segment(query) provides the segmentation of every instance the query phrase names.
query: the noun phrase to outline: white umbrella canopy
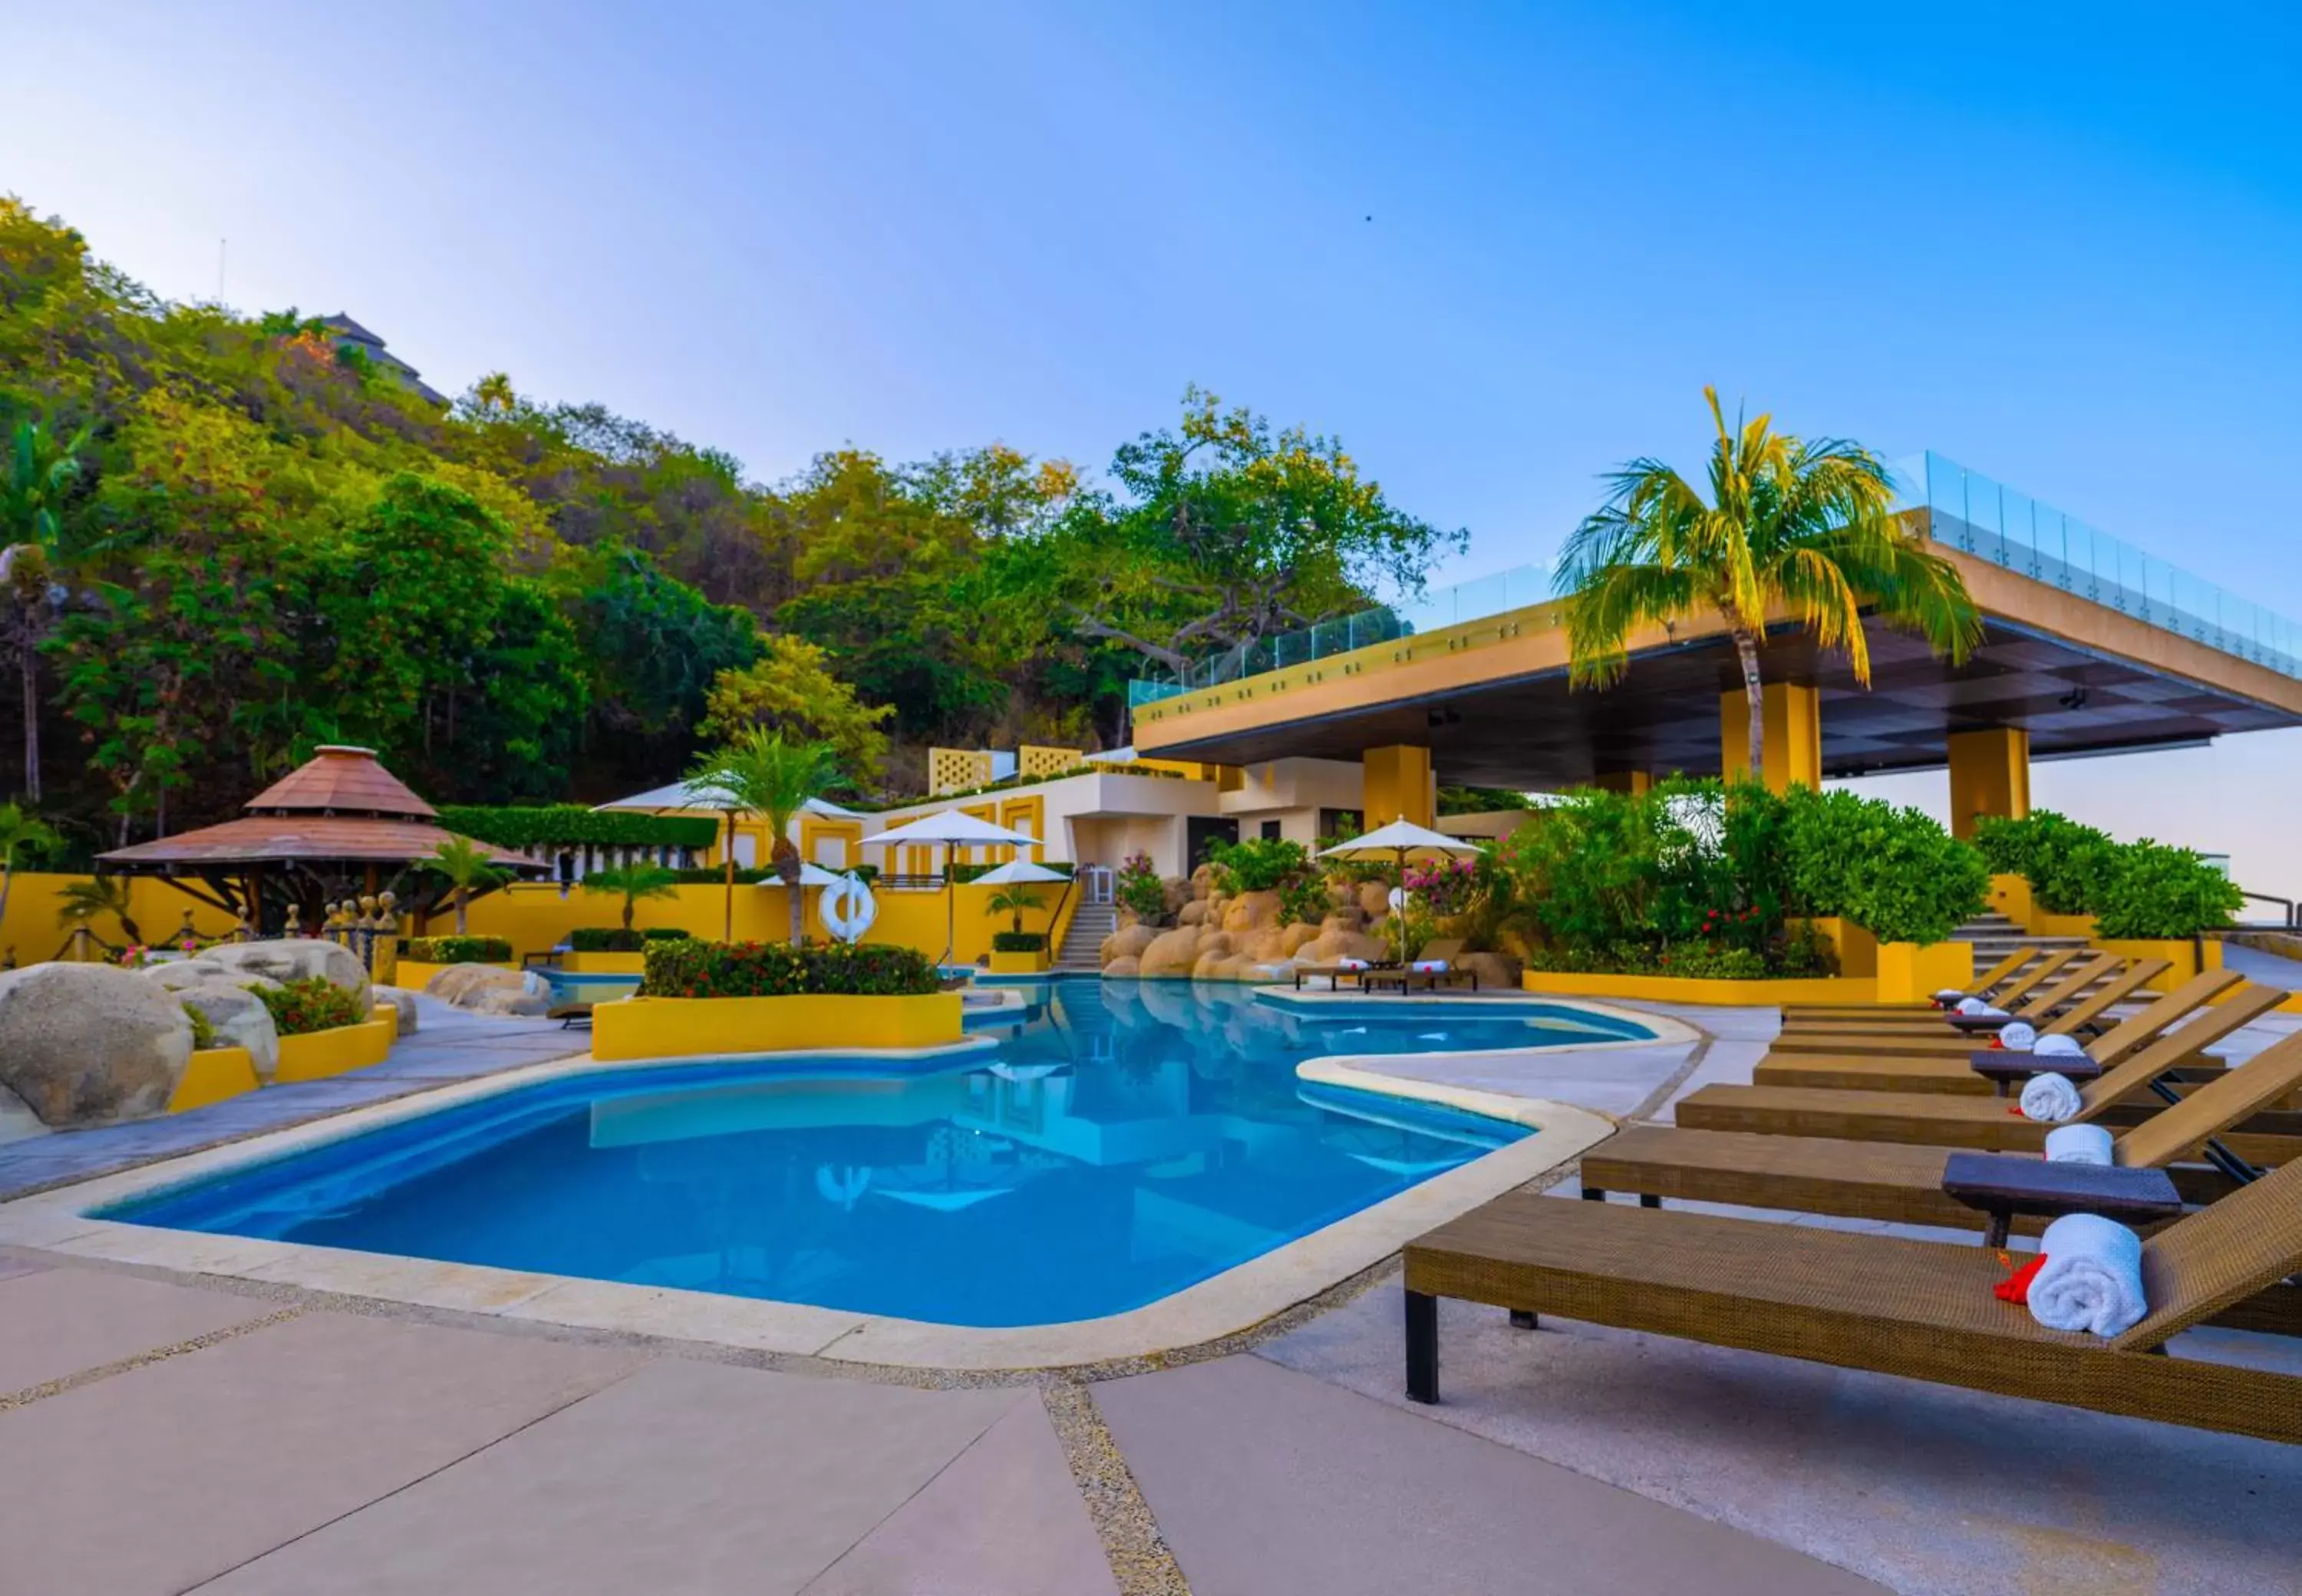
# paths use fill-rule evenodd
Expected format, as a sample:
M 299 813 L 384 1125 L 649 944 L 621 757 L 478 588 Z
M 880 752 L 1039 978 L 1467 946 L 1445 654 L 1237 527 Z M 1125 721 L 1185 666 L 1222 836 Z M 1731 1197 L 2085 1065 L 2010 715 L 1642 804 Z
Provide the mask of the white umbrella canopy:
M 1449 836 L 1406 820 L 1402 817 L 1372 832 L 1322 851 L 1318 856 L 1350 859 L 1399 856 L 1402 861 L 1406 853 L 1426 852 L 1474 854 L 1484 852 L 1481 845 L 1464 838 Z
M 1071 879 L 1063 874 L 1027 860 L 1020 859 L 990 869 L 973 878 L 976 884 L 995 886 L 1063 883 Z
M 989 845 L 1038 845 L 1042 840 L 1029 834 L 1009 829 L 954 810 L 929 814 L 861 839 L 863 846 L 922 844 Z
M 681 781 L 594 807 L 595 812 L 613 811 L 653 811 L 687 809 L 724 809 L 729 806 L 729 794 L 710 783 Z M 802 812 L 828 818 L 855 819 L 859 813 L 820 797 L 810 798 L 802 806 Z

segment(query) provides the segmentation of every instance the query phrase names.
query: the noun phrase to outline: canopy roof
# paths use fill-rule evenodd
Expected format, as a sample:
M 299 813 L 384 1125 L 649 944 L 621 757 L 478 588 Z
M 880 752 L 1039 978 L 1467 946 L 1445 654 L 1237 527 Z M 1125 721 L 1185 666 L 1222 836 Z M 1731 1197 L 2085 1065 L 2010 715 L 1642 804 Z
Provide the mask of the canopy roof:
M 1317 857 L 1357 858 L 1379 858 L 1412 852 L 1441 852 L 1453 853 L 1476 853 L 1483 851 L 1482 844 L 1465 838 L 1434 831 L 1400 818 L 1367 834 L 1322 851 Z
M 955 810 L 934 812 L 861 839 L 861 846 L 947 844 L 967 845 L 1038 845 L 1043 840 L 1029 834 L 1004 827 Z
M 680 781 L 596 806 L 594 811 L 724 811 L 730 806 L 729 795 L 710 783 Z M 802 812 L 830 818 L 855 818 L 859 812 L 819 797 L 807 800 L 802 806 Z
M 1025 859 L 1017 859 L 987 870 L 973 878 L 976 885 L 998 885 L 1064 883 L 1071 879 L 1069 876 Z
M 388 816 L 435 819 L 437 811 L 381 765 L 374 750 L 347 745 L 322 745 L 312 759 L 242 806 L 250 814 L 299 813 Z

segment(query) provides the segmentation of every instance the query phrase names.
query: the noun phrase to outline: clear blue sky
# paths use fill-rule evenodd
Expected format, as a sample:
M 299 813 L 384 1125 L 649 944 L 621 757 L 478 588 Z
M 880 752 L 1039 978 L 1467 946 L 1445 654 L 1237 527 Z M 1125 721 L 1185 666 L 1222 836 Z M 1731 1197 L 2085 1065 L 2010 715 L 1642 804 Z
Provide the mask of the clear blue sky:
M 231 239 L 225 298 L 243 308 L 349 309 L 447 391 L 499 367 L 538 396 L 596 400 L 735 453 L 766 481 L 845 441 L 900 458 L 994 439 L 1099 467 L 1120 439 L 1170 418 L 1187 382 L 1339 434 L 1400 504 L 1473 533 L 1472 553 L 1441 578 L 1543 559 L 1593 498 L 1595 473 L 1634 452 L 1696 457 L 1705 381 L 1802 431 L 1848 433 L 1892 456 L 1930 446 L 2289 615 L 2302 616 L 2295 384 L 2302 366 L 2302 6 L 2258 5 L 651 5 L 11 7 L 0 184 L 84 227 L 101 252 L 170 296 L 213 295 L 219 238 Z M 2106 823 L 2238 853 L 2242 877 L 2302 891 L 2278 804 L 2245 796 L 2246 782 L 2302 780 L 2302 735 L 2272 734 L 2200 752 L 2041 768 L 2041 797 Z

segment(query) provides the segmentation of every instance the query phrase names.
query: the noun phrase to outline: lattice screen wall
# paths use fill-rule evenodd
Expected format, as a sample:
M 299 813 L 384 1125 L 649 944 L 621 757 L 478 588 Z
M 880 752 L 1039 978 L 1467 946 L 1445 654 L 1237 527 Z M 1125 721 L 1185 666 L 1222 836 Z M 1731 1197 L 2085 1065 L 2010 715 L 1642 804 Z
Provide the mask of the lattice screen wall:
M 1052 776 L 1075 768 L 1084 761 L 1084 752 L 1079 750 L 1025 744 L 1020 747 L 1018 753 L 1019 774 L 1026 778 Z
M 928 772 L 931 793 L 936 794 L 987 785 L 993 779 L 992 758 L 989 751 L 931 748 L 928 752 Z

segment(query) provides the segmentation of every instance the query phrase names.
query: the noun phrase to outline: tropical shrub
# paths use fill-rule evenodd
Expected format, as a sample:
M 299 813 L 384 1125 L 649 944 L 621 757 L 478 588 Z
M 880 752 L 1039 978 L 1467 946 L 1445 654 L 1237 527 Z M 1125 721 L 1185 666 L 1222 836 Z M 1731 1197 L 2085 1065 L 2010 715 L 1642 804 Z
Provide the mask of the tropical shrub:
M 1280 904 L 1280 923 L 1283 926 L 1299 922 L 1315 925 L 1321 923 L 1332 911 L 1333 904 L 1325 878 L 1313 874 L 1307 874 L 1287 881 L 1279 888 Z
M 693 934 L 683 928 L 648 928 L 640 932 L 643 942 L 668 941 L 690 938 Z
M 1784 800 L 1784 859 L 1791 901 L 1806 916 L 1843 917 L 1862 927 L 1882 942 L 1940 943 L 1987 902 L 1989 866 L 1980 851 L 1953 837 L 1926 813 L 1843 791 L 1816 792 L 1801 788 Z
M 193 1047 L 195 1051 L 209 1050 L 216 1046 L 216 1035 L 213 1023 L 203 1011 L 186 1003 L 182 1007 L 191 1024 L 193 1034 Z
M 2094 901 L 2097 934 L 2105 937 L 2147 939 L 2187 937 L 2225 926 L 2245 901 L 2241 893 L 2229 878 L 2194 852 L 2146 839 L 2114 849 L 2111 867 Z
M 1166 913 L 1164 885 L 1147 853 L 1138 853 L 1128 856 L 1114 877 L 1114 896 L 1119 904 L 1134 914 L 1138 921 L 1147 925 L 1162 924 Z
M 274 988 L 258 989 L 256 994 L 272 1015 L 278 1034 L 282 1037 L 306 1034 L 367 1022 L 371 1017 L 356 995 L 320 976 L 293 979 Z
M 991 945 L 994 951 L 1006 953 L 1037 953 L 1044 950 L 1047 945 L 1046 934 L 1041 932 L 1003 930 L 994 933 Z
M 645 939 L 642 933 L 618 927 L 608 928 L 576 928 L 568 933 L 568 945 L 572 951 L 582 953 L 638 952 L 645 946 Z
M 721 822 L 712 817 L 657 815 L 628 811 L 596 811 L 581 805 L 493 806 L 449 804 L 439 806 L 440 823 L 448 830 L 509 850 L 583 846 L 709 849 L 718 838 Z
M 1977 826 L 1975 843 L 1993 872 L 2021 876 L 2029 883 L 2037 907 L 2053 914 L 2094 913 L 2115 864 L 2118 844 L 2105 833 L 2043 809 L 2021 819 L 1985 818 Z
M 442 964 L 508 962 L 514 955 L 511 943 L 503 937 L 467 935 L 411 937 L 399 945 L 399 955 L 412 961 Z
M 648 945 L 640 995 L 660 997 L 768 996 L 813 994 L 888 995 L 920 995 L 937 992 L 941 986 L 934 962 L 920 949 L 892 944 L 812 945 L 715 942 L 689 938 Z
M 1481 890 L 1478 865 L 1471 860 L 1442 859 L 1425 863 L 1409 862 L 1402 885 L 1427 910 L 1437 917 L 1451 917 L 1466 912 Z
M 1205 856 L 1219 889 L 1227 894 L 1273 890 L 1311 871 L 1310 857 L 1302 844 L 1276 838 L 1255 838 L 1235 843 L 1216 839 L 1208 844 Z

